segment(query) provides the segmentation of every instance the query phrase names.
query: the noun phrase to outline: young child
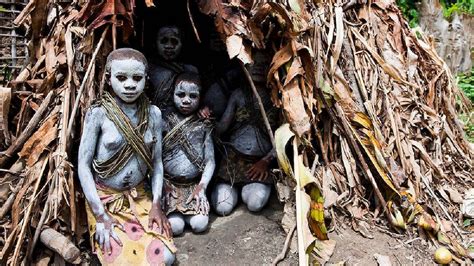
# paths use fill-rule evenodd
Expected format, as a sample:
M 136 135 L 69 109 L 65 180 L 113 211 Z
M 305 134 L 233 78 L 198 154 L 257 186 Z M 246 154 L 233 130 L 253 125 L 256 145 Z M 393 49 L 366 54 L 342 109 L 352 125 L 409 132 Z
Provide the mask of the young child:
M 198 118 L 197 111 L 199 106 L 201 87 L 198 75 L 194 73 L 183 73 L 176 79 L 173 97 L 175 110 L 164 116 L 166 134 L 163 140 L 163 158 L 165 173 L 165 201 L 166 211 L 174 236 L 182 233 L 186 224 L 190 225 L 194 233 L 206 231 L 209 218 L 209 204 L 206 194 L 206 189 L 212 177 L 215 167 L 214 149 L 212 140 L 210 123 Z
M 108 82 L 113 91 L 105 92 L 100 102 L 90 108 L 85 117 L 84 128 L 79 149 L 78 172 L 82 188 L 88 202 L 87 210 L 91 240 L 95 239 L 93 246 L 101 247 L 102 251 L 97 253 L 102 264 L 128 265 L 163 264 L 171 265 L 176 257 L 172 254 L 176 251 L 172 241 L 169 223 L 161 208 L 161 200 L 163 181 L 163 169 L 161 151 L 161 139 L 162 123 L 160 110 L 150 104 L 143 92 L 145 85 L 147 69 L 147 62 L 142 53 L 127 47 L 111 52 L 107 59 L 106 67 Z M 145 179 L 151 177 L 152 195 L 144 189 Z

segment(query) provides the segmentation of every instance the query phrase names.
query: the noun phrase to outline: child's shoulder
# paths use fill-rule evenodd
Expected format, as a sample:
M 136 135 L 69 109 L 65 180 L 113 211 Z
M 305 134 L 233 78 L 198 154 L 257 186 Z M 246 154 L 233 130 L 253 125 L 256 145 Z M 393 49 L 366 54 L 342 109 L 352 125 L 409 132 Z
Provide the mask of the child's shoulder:
M 162 113 L 160 109 L 156 106 L 151 104 L 149 106 L 149 115 L 151 119 L 149 120 L 154 121 L 160 121 L 162 118 Z
M 87 110 L 86 114 L 86 118 L 91 118 L 100 119 L 104 117 L 105 113 L 105 111 L 103 107 L 99 104 L 92 104 Z

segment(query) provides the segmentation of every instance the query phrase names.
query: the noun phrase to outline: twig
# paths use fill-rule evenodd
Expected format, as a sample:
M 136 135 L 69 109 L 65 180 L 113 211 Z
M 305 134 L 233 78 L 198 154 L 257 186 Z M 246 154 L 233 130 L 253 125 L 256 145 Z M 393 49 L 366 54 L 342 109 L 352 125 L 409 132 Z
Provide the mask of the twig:
M 0 168 L 6 163 L 8 159 L 12 157 L 23 145 L 31 135 L 45 114 L 48 109 L 50 104 L 53 97 L 53 91 L 50 91 L 46 97 L 41 104 L 37 111 L 33 116 L 23 131 L 20 135 L 15 141 L 4 153 L 0 155 Z
M 272 263 L 273 266 L 275 266 L 281 261 L 285 258 L 286 253 L 289 247 L 289 244 L 292 238 L 294 232 L 296 228 L 296 223 L 290 230 L 287 235 L 284 245 L 282 250 L 274 260 Z
M 437 196 L 433 191 L 428 181 L 424 175 L 421 175 L 422 180 L 426 187 L 427 187 L 429 194 L 434 198 L 445 214 L 452 223 L 458 234 L 463 241 L 464 241 L 464 238 L 459 228 L 458 227 L 456 222 L 454 221 L 444 205 L 442 203 Z
M 0 173 L 3 173 L 1 172 L 16 176 L 17 175 L 20 173 L 6 169 L 0 169 Z
M 189 16 L 190 21 L 193 27 L 194 32 L 197 40 L 200 44 L 201 42 L 201 40 L 195 24 L 193 18 L 190 7 L 190 2 L 191 1 L 187 0 L 187 9 Z
M 46 200 L 45 205 L 45 207 L 42 213 L 39 221 L 37 227 L 36 225 L 36 230 L 33 238 L 32 243 L 28 252 L 28 256 L 26 256 L 30 259 L 35 247 L 43 227 L 45 221 L 47 216 L 49 216 L 49 200 Z M 53 187 L 54 186 L 50 186 L 50 190 L 48 194 L 49 195 L 51 195 L 51 191 Z
M 252 89 L 253 93 L 257 100 L 260 112 L 269 135 L 273 148 L 273 150 L 276 150 L 276 146 L 274 136 L 263 105 L 260 95 L 258 93 L 250 74 L 242 61 L 239 61 L 239 62 Z
M 18 184 L 15 188 L 14 191 L 12 191 L 8 198 L 5 202 L 0 210 L 0 220 L 9 212 L 15 200 L 17 194 L 21 188 L 25 179 L 21 178 Z
M 20 251 L 22 246 L 24 237 L 26 233 L 26 228 L 30 223 L 30 217 L 32 209 L 34 204 L 30 204 L 24 215 L 22 223 L 20 232 L 17 240 L 16 245 L 13 256 L 13 260 L 12 265 L 16 265 L 20 255 Z M 35 198 L 39 188 L 42 179 L 43 173 L 48 162 L 49 161 L 47 157 L 45 157 L 38 176 L 36 176 L 36 182 L 34 186 L 33 193 L 31 198 L 33 199 Z
M 79 90 L 72 110 L 67 129 L 67 136 L 70 136 L 73 124 L 77 110 L 84 88 L 89 76 L 95 61 L 97 55 L 102 45 L 109 28 L 110 27 L 107 27 L 102 34 L 100 39 L 90 61 L 89 65 L 85 74 Z
M 0 253 L 0 264 L 3 265 L 7 265 L 7 260 L 9 257 L 8 255 L 13 243 L 15 242 L 16 238 L 17 232 L 19 229 L 19 227 L 17 225 L 12 231 L 6 240 Z

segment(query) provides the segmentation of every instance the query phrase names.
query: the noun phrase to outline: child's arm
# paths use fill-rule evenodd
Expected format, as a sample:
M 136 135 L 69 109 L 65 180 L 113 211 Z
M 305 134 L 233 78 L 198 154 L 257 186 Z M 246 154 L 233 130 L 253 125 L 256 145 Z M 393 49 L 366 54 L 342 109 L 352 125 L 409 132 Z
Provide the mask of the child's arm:
M 213 175 L 215 168 L 216 164 L 215 163 L 214 148 L 211 134 L 208 132 L 205 139 L 204 146 L 204 157 L 205 167 L 203 171 L 202 176 L 200 183 L 204 190 L 206 189 Z
M 152 205 L 149 216 L 149 229 L 153 229 L 153 223 L 157 224 L 159 230 L 168 237 L 172 237 L 171 227 L 167 218 L 163 212 L 161 206 L 161 201 L 163 186 L 163 174 L 162 151 L 162 139 L 163 121 L 161 115 L 161 111 L 155 106 L 151 106 L 151 111 L 150 113 L 151 119 L 154 123 L 153 132 L 154 137 L 155 135 L 155 141 L 153 149 L 153 165 L 151 181 L 153 198 Z
M 215 165 L 214 148 L 211 133 L 207 131 L 204 143 L 204 158 L 205 166 L 202 175 L 200 183 L 196 187 L 192 194 L 187 201 L 189 204 L 193 199 L 197 201 L 196 207 L 199 212 L 203 214 L 209 213 L 210 206 L 205 193 L 207 187 L 213 175 L 215 169 L 216 163 Z
M 232 94 L 230 98 L 224 113 L 221 118 L 220 120 L 216 125 L 216 130 L 218 135 L 220 135 L 227 131 L 232 123 L 234 119 L 236 110 L 237 109 L 238 97 L 241 96 L 240 89 L 236 89 Z
M 103 251 L 111 252 L 110 238 L 114 238 L 119 245 L 121 245 L 120 240 L 113 230 L 114 226 L 122 227 L 115 219 L 107 214 L 98 194 L 92 172 L 92 163 L 96 150 L 97 143 L 101 129 L 101 125 L 103 122 L 105 117 L 100 108 L 92 108 L 86 113 L 84 124 L 84 128 L 79 148 L 78 163 L 78 175 L 85 196 L 96 219 L 96 228 L 95 239 Z

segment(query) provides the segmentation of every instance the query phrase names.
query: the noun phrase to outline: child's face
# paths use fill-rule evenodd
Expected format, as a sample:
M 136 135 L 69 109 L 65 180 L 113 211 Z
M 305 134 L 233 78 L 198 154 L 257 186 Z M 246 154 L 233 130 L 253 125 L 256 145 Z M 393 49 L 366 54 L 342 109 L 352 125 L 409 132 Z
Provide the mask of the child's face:
M 181 81 L 176 87 L 174 93 L 174 102 L 175 106 L 181 114 L 186 115 L 192 114 L 197 110 L 199 106 L 200 94 L 200 88 L 197 84 L 185 81 Z
M 139 96 L 143 93 L 145 87 L 146 75 L 146 68 L 143 62 L 132 59 L 119 59 L 111 62 L 110 84 L 115 94 L 122 100 L 127 103 L 131 103 L 137 100 Z
M 157 38 L 157 45 L 159 54 L 163 59 L 167 61 L 171 61 L 176 60 L 181 52 L 182 44 L 181 38 L 179 34 L 179 30 L 174 27 L 162 27 L 159 31 Z

